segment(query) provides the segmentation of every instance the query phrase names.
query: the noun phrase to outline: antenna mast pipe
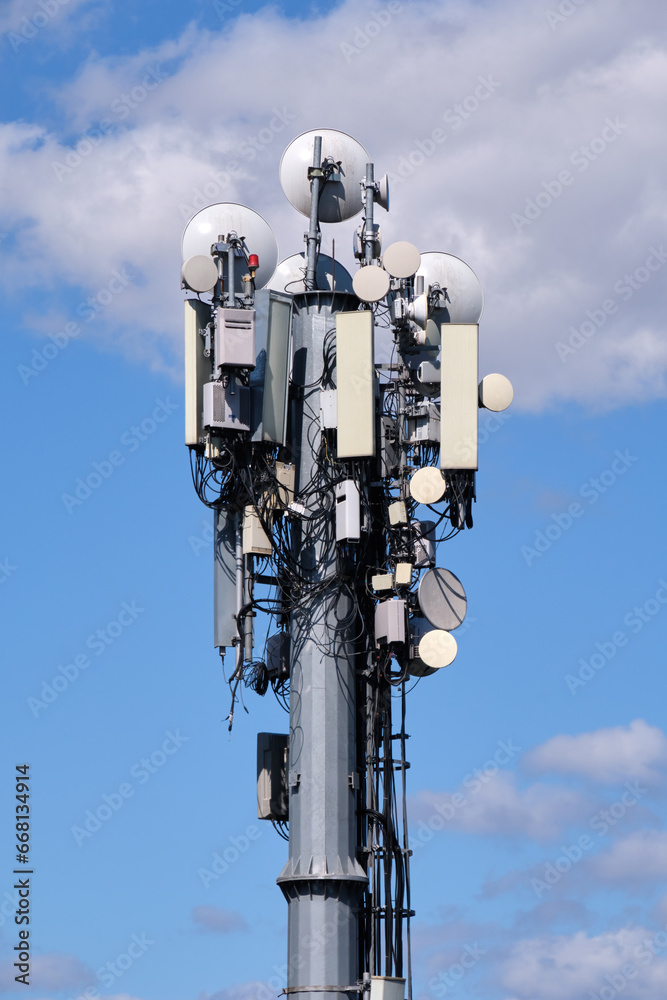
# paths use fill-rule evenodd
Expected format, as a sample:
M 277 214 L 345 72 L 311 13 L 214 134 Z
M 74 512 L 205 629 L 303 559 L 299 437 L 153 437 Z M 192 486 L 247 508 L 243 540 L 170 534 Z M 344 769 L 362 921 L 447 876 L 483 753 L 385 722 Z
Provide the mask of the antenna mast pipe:
M 307 237 L 307 271 L 305 284 L 306 290 L 311 291 L 316 289 L 316 272 L 319 243 L 319 201 L 323 177 L 322 170 L 322 136 L 314 136 L 314 143 L 313 167 L 309 172 L 311 183 L 311 199 L 309 223 L 309 231 Z

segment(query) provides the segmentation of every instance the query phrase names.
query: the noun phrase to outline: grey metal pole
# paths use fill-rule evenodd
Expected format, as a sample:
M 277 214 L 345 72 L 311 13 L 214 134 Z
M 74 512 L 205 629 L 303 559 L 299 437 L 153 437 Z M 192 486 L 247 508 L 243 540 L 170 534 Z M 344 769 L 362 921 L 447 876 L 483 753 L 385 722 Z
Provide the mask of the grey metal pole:
M 291 617 L 290 745 L 289 752 L 289 859 L 278 880 L 288 903 L 288 993 L 298 993 L 306 1000 L 323 1000 L 323 993 L 344 1000 L 350 1000 L 350 987 L 354 988 L 360 976 L 358 948 L 360 898 L 367 884 L 366 873 L 357 860 L 356 789 L 358 785 L 356 747 L 355 637 L 358 627 L 354 602 L 336 574 L 335 497 L 316 458 L 320 439 L 318 381 L 323 371 L 323 339 L 335 323 L 331 311 L 345 305 L 345 294 L 311 291 L 295 298 L 293 382 L 296 390 L 292 445 L 297 455 L 297 495 L 307 511 L 300 530 L 295 530 L 294 558 L 309 594 Z
M 369 162 L 366 166 L 365 197 L 364 245 L 364 257 L 367 264 L 372 262 L 374 255 L 374 164 Z
M 318 218 L 319 200 L 322 180 L 321 176 L 322 156 L 322 136 L 314 136 L 313 175 L 311 181 L 311 202 L 309 224 L 309 231 L 307 237 L 307 269 L 305 285 L 307 290 L 316 290 L 316 271 L 319 241 Z

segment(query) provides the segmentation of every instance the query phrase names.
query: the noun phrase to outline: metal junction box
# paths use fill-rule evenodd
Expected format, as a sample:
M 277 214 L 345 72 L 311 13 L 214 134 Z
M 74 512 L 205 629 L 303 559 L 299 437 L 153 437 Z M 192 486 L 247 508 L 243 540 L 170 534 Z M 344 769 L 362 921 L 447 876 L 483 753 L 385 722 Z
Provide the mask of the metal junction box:
M 245 368 L 254 369 L 256 362 L 255 329 L 255 309 L 240 309 L 219 306 L 216 311 L 215 327 L 216 349 L 216 364 L 222 368 Z
M 203 427 L 211 429 L 245 431 L 250 430 L 250 400 L 248 388 L 237 384 L 233 386 L 225 385 L 219 381 L 213 381 L 203 384 Z
M 335 485 L 336 507 L 336 541 L 342 541 L 349 540 L 358 541 L 360 537 L 360 497 L 358 485 L 354 480 L 347 480 Z
M 422 568 L 434 566 L 436 561 L 435 542 L 435 522 L 428 520 L 423 521 L 413 521 L 412 526 L 417 536 L 413 542 L 412 548 L 414 560 L 414 564 L 416 568 Z
M 253 506 L 250 505 L 245 508 L 243 526 L 243 541 L 242 546 L 244 555 L 250 554 L 265 555 L 271 555 L 272 551 L 271 541 L 267 535 L 257 514 Z
M 377 605 L 375 612 L 375 629 L 376 647 L 387 645 L 396 642 L 405 642 L 406 630 L 406 602 L 402 600 L 386 600 Z
M 257 740 L 257 800 L 258 818 L 277 821 L 287 821 L 289 816 L 288 809 L 289 800 L 287 779 L 289 736 L 275 733 L 258 733 Z

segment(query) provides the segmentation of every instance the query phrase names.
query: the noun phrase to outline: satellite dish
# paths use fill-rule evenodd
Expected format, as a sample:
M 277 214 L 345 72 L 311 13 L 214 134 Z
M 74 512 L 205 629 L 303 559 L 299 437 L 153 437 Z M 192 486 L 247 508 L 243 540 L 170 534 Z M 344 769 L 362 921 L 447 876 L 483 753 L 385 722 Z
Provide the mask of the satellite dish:
M 279 263 L 272 277 L 268 283 L 268 287 L 278 291 L 296 293 L 305 291 L 305 276 L 307 265 L 305 252 L 292 255 Z M 331 257 L 319 254 L 316 273 L 316 284 L 318 289 L 333 290 L 334 278 L 336 291 L 353 292 L 353 282 L 350 273 L 336 260 L 335 265 Z
M 512 403 L 514 392 L 511 382 L 503 375 L 495 373 L 484 377 L 479 384 L 479 406 L 497 412 L 505 410 Z
M 439 502 L 444 495 L 446 487 L 446 481 L 439 469 L 432 467 L 422 467 L 413 474 L 410 480 L 409 487 L 411 495 L 418 503 L 431 504 Z
M 422 616 L 418 614 L 410 618 L 409 624 L 410 632 L 410 647 L 409 645 L 410 656 L 408 664 L 408 671 L 411 676 L 418 677 L 428 676 L 436 672 L 435 670 L 424 663 L 419 656 L 419 644 L 427 632 L 431 630 L 431 624 Z
M 233 203 L 223 203 L 209 206 L 194 215 L 185 228 L 182 240 L 182 255 L 184 260 L 196 255 L 210 255 L 211 245 L 218 241 L 219 236 L 225 237 L 233 232 L 244 238 L 245 248 L 248 253 L 257 254 L 259 258 L 259 265 L 255 274 L 255 287 L 260 288 L 267 284 L 275 269 L 278 258 L 278 248 L 275 236 L 270 226 L 262 216 L 245 206 Z M 235 273 L 235 283 L 237 292 L 244 290 L 240 279 L 247 269 L 243 262 L 239 260 Z
M 215 262 L 211 256 L 198 254 L 188 258 L 182 265 L 181 276 L 183 285 L 189 289 L 198 293 L 208 292 L 213 289 L 218 279 L 218 270 Z
M 388 292 L 390 285 L 390 276 L 383 268 L 375 265 L 368 265 L 359 269 L 355 274 L 353 280 L 353 289 L 359 299 L 369 303 L 381 300 Z
M 330 158 L 335 162 L 341 161 L 341 168 L 336 168 L 334 176 L 338 179 L 328 181 L 323 185 L 319 203 L 319 218 L 321 222 L 341 222 L 354 216 L 363 209 L 363 193 L 360 184 L 366 178 L 366 165 L 371 162 L 369 154 L 360 143 L 345 133 L 330 129 L 316 129 L 302 134 L 292 141 L 283 154 L 279 170 L 281 186 L 291 205 L 308 218 L 310 216 L 311 194 L 311 183 L 308 177 L 308 168 L 313 166 L 314 150 L 314 136 L 322 136 L 322 160 Z
M 467 609 L 467 599 L 461 582 L 451 571 L 441 568 L 434 568 L 428 570 L 421 579 L 418 590 L 418 601 L 421 611 L 434 628 L 449 631 L 457 628 L 464 620 Z
M 389 211 L 389 191 L 388 176 L 384 175 L 376 184 L 374 199 L 381 207 L 387 211 Z
M 451 664 L 457 655 L 457 643 L 455 638 L 447 631 L 436 629 L 428 632 L 421 638 L 418 648 L 419 652 L 419 659 L 424 663 L 426 667 L 435 670 L 443 668 Z
M 475 273 L 465 262 L 452 255 L 440 252 L 427 252 L 421 254 L 421 264 L 416 274 L 424 276 L 426 286 L 432 286 L 437 283 L 446 293 L 446 306 L 433 312 L 432 318 L 438 326 L 441 322 L 462 323 L 478 323 L 483 309 L 483 294 L 480 282 Z
M 408 242 L 400 241 L 392 244 L 385 250 L 382 260 L 383 267 L 395 278 L 410 278 L 420 269 L 421 256 L 416 246 Z
M 428 300 L 425 293 L 415 297 L 408 307 L 408 315 L 411 320 L 424 331 L 421 341 L 425 342 L 425 330 L 427 322 L 428 312 Z

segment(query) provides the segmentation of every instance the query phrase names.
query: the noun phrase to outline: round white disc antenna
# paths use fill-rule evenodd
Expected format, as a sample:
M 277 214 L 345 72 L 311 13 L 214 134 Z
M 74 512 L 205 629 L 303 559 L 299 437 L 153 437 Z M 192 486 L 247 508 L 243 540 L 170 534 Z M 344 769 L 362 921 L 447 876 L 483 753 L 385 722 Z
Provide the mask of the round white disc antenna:
M 214 260 L 210 255 L 203 255 L 197 254 L 184 261 L 181 271 L 182 282 L 187 288 L 198 293 L 210 292 L 214 287 L 218 279 L 218 270 Z
M 418 648 L 419 652 L 419 659 L 428 667 L 434 670 L 443 668 L 451 664 L 457 655 L 457 643 L 455 638 L 447 631 L 436 629 L 428 632 L 421 638 Z
M 267 286 L 277 291 L 296 293 L 305 292 L 305 278 L 307 265 L 305 252 L 292 255 L 279 263 L 272 277 Z M 345 292 L 353 292 L 353 282 L 350 274 L 343 265 L 336 261 L 335 266 L 331 257 L 320 253 L 317 264 L 316 279 L 318 289 L 333 290 L 335 281 L 335 290 Z
M 389 290 L 390 282 L 390 276 L 383 268 L 375 265 L 369 265 L 360 268 L 353 276 L 353 289 L 359 299 L 368 303 L 382 300 Z
M 278 245 L 271 226 L 262 216 L 245 206 L 233 203 L 222 203 L 208 206 L 193 216 L 187 225 L 182 238 L 182 254 L 184 260 L 196 255 L 210 255 L 211 245 L 233 233 L 244 240 L 246 251 L 250 254 L 257 254 L 259 258 L 259 265 L 255 273 L 255 287 L 260 288 L 267 284 L 275 269 L 278 259 Z M 240 261 L 237 267 L 240 278 L 241 271 L 246 269 Z
M 418 503 L 431 504 L 439 502 L 445 494 L 446 482 L 440 470 L 433 467 L 424 467 L 419 469 L 412 475 L 409 485 L 411 495 Z
M 310 213 L 311 197 L 311 183 L 308 177 L 308 168 L 313 166 L 314 146 L 314 136 L 322 136 L 322 160 L 330 159 L 334 163 L 341 163 L 341 167 L 334 167 L 332 178 L 323 184 L 319 204 L 319 218 L 321 222 L 341 222 L 359 213 L 363 207 L 363 195 L 360 182 L 365 179 L 367 163 L 371 162 L 369 154 L 359 142 L 345 133 L 330 129 L 315 129 L 302 134 L 292 141 L 283 154 L 279 170 L 280 182 L 286 196 L 294 208 L 309 218 Z
M 417 273 L 421 263 L 421 256 L 418 249 L 413 244 L 403 241 L 392 243 L 385 251 L 381 261 L 383 266 L 394 278 L 408 278 Z
M 497 412 L 507 409 L 513 400 L 514 391 L 510 380 L 497 372 L 484 377 L 479 384 L 479 402 L 481 407 Z
M 442 322 L 461 323 L 478 323 L 483 309 L 483 293 L 478 277 L 469 265 L 455 256 L 440 252 L 426 252 L 421 254 L 421 264 L 416 273 L 424 276 L 426 286 L 439 285 L 444 297 L 443 307 L 435 311 L 433 318 L 438 324 Z
M 418 590 L 418 600 L 421 611 L 434 628 L 450 631 L 460 626 L 465 617 L 467 609 L 467 600 L 464 589 L 460 581 L 451 571 L 439 567 L 428 570 L 421 579 Z

